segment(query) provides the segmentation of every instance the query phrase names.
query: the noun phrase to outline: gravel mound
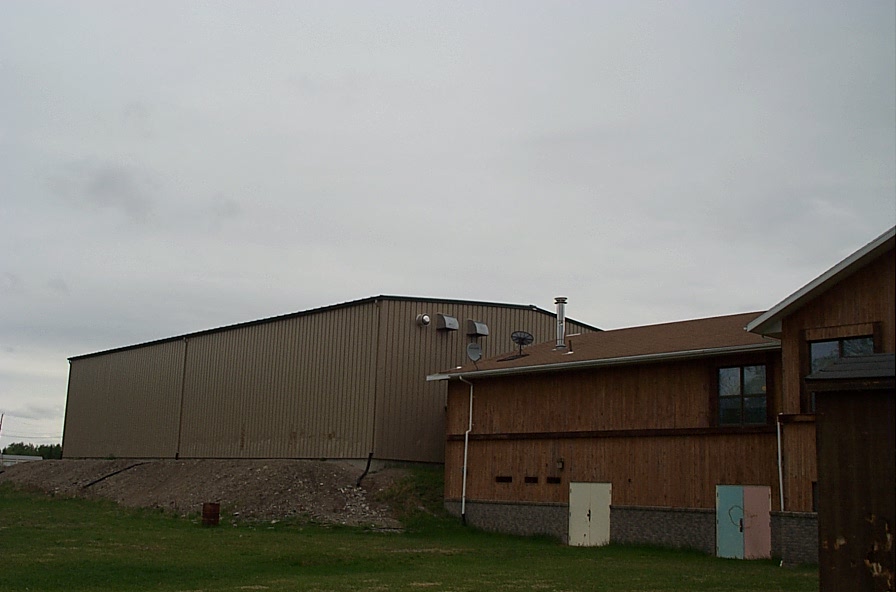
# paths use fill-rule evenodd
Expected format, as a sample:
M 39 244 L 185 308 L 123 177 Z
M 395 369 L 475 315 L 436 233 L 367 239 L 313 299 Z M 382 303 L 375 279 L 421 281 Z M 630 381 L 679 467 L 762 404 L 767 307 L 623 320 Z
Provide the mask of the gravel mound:
M 50 460 L 22 463 L 4 468 L 0 474 L 0 483 L 7 482 L 61 496 L 109 499 L 126 506 L 164 509 L 184 515 L 200 513 L 204 502 L 220 502 L 222 521 L 300 519 L 326 524 L 361 526 L 384 529 L 400 529 L 401 525 L 392 515 L 389 506 L 375 500 L 376 494 L 407 475 L 404 469 L 390 468 L 366 474 L 359 488 L 356 483 L 364 470 L 351 463 L 338 461 L 282 460 L 116 460 Z

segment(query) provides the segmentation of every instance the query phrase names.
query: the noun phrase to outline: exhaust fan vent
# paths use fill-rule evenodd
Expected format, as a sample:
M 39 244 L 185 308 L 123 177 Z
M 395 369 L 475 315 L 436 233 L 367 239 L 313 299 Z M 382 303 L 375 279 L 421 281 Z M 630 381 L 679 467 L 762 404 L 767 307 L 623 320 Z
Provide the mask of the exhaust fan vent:
M 483 337 L 489 335 L 489 330 L 488 326 L 484 323 L 470 319 L 468 319 L 466 325 L 467 325 L 466 332 L 467 335 L 473 337 Z
M 443 314 L 436 314 L 436 330 L 455 331 L 459 329 L 459 323 L 456 317 Z

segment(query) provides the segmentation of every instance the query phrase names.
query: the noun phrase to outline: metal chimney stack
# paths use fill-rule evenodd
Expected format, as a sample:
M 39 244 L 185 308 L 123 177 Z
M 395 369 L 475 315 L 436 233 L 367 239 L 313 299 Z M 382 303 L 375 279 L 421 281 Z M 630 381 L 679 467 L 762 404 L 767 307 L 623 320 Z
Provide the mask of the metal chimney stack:
M 555 298 L 555 302 L 557 314 L 557 333 L 556 350 L 564 349 L 566 348 L 565 339 L 565 306 L 567 301 L 566 297 L 559 296 Z

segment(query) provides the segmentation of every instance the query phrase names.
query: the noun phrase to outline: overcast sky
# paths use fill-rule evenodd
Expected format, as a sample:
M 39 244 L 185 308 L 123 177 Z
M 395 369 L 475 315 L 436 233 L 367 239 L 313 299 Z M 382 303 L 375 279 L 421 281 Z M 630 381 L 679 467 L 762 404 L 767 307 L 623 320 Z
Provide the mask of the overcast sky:
M 569 296 L 568 316 L 605 329 L 767 309 L 896 224 L 896 18 L 893 1 L 594 2 L 118 2 L 3 1 L 0 6 L 0 412 L 4 413 L 0 447 L 14 441 L 53 443 L 61 440 L 69 356 L 382 294 L 533 304 L 551 310 L 555 295 Z

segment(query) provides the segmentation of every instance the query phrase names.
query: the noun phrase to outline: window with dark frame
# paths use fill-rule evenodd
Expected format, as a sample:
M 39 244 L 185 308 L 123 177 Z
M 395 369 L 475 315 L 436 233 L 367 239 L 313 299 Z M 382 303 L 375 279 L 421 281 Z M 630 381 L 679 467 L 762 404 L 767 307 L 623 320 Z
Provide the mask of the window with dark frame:
M 718 420 L 720 426 L 762 425 L 767 423 L 767 379 L 766 366 L 762 364 L 718 368 Z
M 838 359 L 857 356 L 870 355 L 874 353 L 874 336 L 861 336 L 809 342 L 809 374 L 822 370 Z M 815 413 L 815 395 L 811 393 L 808 400 L 808 412 Z
M 810 365 L 810 374 L 823 369 L 840 358 L 874 354 L 874 341 L 872 336 L 863 336 L 821 341 L 814 341 L 809 343 Z

